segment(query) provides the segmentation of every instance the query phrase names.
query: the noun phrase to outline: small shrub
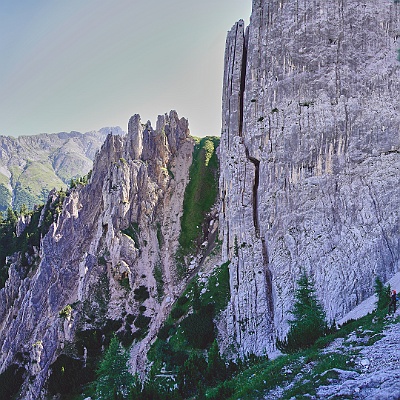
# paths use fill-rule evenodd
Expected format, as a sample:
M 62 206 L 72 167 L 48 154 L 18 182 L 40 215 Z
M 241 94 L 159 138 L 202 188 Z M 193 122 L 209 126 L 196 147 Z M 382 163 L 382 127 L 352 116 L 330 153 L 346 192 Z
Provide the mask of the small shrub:
M 182 296 L 178 298 L 177 303 L 177 304 L 181 306 L 185 304 L 189 301 L 188 297 L 184 296 Z
M 72 314 L 72 309 L 71 305 L 66 305 L 59 313 L 59 317 L 65 319 L 70 318 Z
M 178 306 L 177 306 L 173 308 L 171 312 L 171 317 L 176 320 L 177 319 L 184 315 L 185 311 L 182 307 Z
M 181 325 L 184 331 L 185 336 L 189 344 L 193 347 L 201 349 L 205 349 L 214 341 L 215 337 L 215 332 L 213 319 L 214 315 L 214 304 L 209 304 L 205 306 L 202 306 L 200 310 L 192 314 L 187 317 L 182 321 Z
M 226 381 L 219 385 L 216 389 L 211 395 L 207 397 L 207 399 L 212 400 L 222 400 L 229 399 L 235 392 L 234 386 L 232 382 L 228 381 Z
M 204 376 L 207 366 L 206 361 L 203 356 L 195 354 L 191 354 L 183 366 L 179 369 L 177 377 L 177 382 L 179 389 L 179 391 L 185 398 L 195 396 L 197 393 L 199 387 L 199 383 L 204 382 L 206 376 Z
M 140 250 L 139 240 L 140 232 L 139 226 L 138 223 L 133 222 L 128 228 L 121 230 L 121 232 L 129 237 L 134 241 L 135 245 L 136 248 Z
M 144 313 L 146 310 L 146 306 L 142 305 L 138 307 L 140 308 L 139 309 L 140 313 Z
M 157 336 L 161 340 L 167 340 L 171 333 L 172 333 L 174 326 L 171 324 L 164 324 L 160 329 Z
M 143 285 L 142 285 L 138 287 L 140 288 L 135 289 L 134 292 L 134 299 L 138 301 L 143 302 L 150 297 L 148 289 Z
M 130 289 L 129 278 L 127 277 L 121 278 L 119 282 L 120 284 L 126 291 L 130 291 L 131 287 Z
M 148 326 L 151 320 L 151 317 L 146 316 L 142 314 L 140 314 L 136 319 L 134 322 L 134 324 L 137 328 L 142 329 L 147 329 Z
M 106 266 L 107 262 L 104 256 L 104 255 L 100 256 L 98 258 L 98 264 L 101 265 Z

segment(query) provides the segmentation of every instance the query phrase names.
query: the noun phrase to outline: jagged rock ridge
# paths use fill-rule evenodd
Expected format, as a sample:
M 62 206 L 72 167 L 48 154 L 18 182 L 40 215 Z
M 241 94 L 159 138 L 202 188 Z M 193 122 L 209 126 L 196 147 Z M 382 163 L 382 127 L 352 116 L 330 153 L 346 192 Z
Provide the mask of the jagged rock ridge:
M 1 371 L 22 361 L 28 368 L 19 398 L 35 399 L 43 395 L 52 364 L 60 354 L 69 354 L 76 358 L 88 356 L 88 350 L 76 357 L 77 349 L 71 349 L 71 344 L 76 344 L 76 334 L 95 333 L 111 322 L 114 331 L 125 329 L 141 338 L 131 349 L 132 363 L 139 368 L 144 358 L 148 344 L 158 330 L 173 300 L 182 289 L 185 281 L 177 278 L 174 256 L 177 248 L 184 193 L 188 180 L 194 145 L 194 140 L 189 136 L 188 121 L 171 111 L 169 115 L 159 116 L 154 130 L 149 122 L 142 124 L 138 115 L 131 118 L 127 136 L 109 136 L 95 159 L 91 178 L 87 186 L 72 190 L 65 199 L 62 211 L 42 240 L 37 266 L 24 279 L 18 260 L 11 259 L 10 276 L 0 294 Z M 141 335 L 138 319 L 149 326 Z
M 398 210 L 400 166 L 400 64 L 397 58 L 400 34 L 400 5 L 391 1 L 280 1 L 254 0 L 250 25 L 245 32 L 244 21 L 237 22 L 227 36 L 223 98 L 223 124 L 221 142 L 220 196 L 222 200 L 220 220 L 224 257 L 232 260 L 230 266 L 232 297 L 227 313 L 228 331 L 235 333 L 226 339 L 226 345 L 234 343 L 241 354 L 273 351 L 276 336 L 285 335 L 296 280 L 302 270 L 314 277 L 318 294 L 331 320 L 339 318 L 371 293 L 376 275 L 385 281 L 399 269 L 400 223 Z

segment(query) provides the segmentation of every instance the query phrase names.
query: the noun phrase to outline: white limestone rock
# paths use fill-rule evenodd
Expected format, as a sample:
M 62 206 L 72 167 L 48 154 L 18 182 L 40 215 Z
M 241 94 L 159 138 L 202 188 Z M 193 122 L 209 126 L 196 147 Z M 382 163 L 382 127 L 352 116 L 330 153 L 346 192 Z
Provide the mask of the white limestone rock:
M 330 320 L 338 319 L 372 293 L 376 275 L 385 281 L 399 270 L 400 224 L 398 209 L 400 198 L 400 63 L 397 59 L 400 34 L 400 3 L 353 0 L 333 2 L 327 0 L 292 2 L 254 0 L 250 25 L 245 33 L 243 20 L 234 25 L 227 38 L 223 95 L 223 122 L 220 153 L 221 159 L 220 194 L 221 199 L 220 222 L 224 257 L 231 260 L 230 268 L 232 297 L 227 315 L 228 332 L 235 332 L 235 337 L 227 337 L 241 354 L 273 351 L 276 336 L 286 335 L 296 281 L 303 270 L 314 278 L 318 297 L 322 302 Z
M 189 135 L 188 122 L 173 112 L 158 118 L 156 131 L 148 124 L 142 125 L 138 116 L 132 117 L 127 136 L 109 135 L 95 159 L 91 179 L 87 185 L 73 190 L 65 199 L 62 212 L 42 240 L 39 263 L 25 279 L 16 259 L 10 270 L 10 277 L 4 289 L 0 290 L 0 373 L 15 361 L 18 353 L 31 353 L 31 366 L 22 389 L 21 398 L 36 399 L 40 397 L 51 365 L 65 347 L 65 343 L 73 341 L 77 330 L 101 328 L 107 319 L 122 320 L 125 314 L 138 315 L 140 304 L 146 307 L 145 315 L 151 318 L 147 337 L 134 346 L 133 369 L 142 368 L 149 344 L 156 334 L 171 306 L 171 300 L 176 298 L 185 282 L 177 278 L 174 256 L 178 245 L 184 193 L 189 177 L 194 141 Z M 164 283 L 164 296 L 159 299 L 154 271 L 156 267 L 161 270 Z M 135 299 L 134 290 L 141 286 L 146 287 L 150 297 L 141 303 Z M 59 312 L 69 305 L 73 308 L 70 318 L 63 318 Z M 124 288 L 121 281 L 128 278 L 130 289 Z

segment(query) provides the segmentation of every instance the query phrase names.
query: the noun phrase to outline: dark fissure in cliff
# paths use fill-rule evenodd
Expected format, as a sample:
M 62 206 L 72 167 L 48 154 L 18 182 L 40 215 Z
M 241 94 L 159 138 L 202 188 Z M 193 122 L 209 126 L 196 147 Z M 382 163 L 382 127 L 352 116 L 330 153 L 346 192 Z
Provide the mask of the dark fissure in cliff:
M 245 84 L 246 78 L 247 56 L 247 43 L 248 35 L 245 34 L 244 37 L 243 51 L 242 55 L 241 76 L 240 86 L 239 99 L 239 136 L 242 137 L 243 127 L 243 122 L 244 118 L 243 114 L 244 108 L 244 100 Z

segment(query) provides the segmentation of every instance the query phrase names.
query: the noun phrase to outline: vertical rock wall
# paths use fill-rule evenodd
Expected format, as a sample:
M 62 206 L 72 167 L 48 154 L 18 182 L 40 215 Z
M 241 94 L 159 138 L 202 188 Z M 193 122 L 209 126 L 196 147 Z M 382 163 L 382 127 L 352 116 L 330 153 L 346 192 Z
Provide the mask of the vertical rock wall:
M 296 281 L 301 271 L 306 271 L 314 278 L 318 295 L 331 320 L 338 318 L 373 292 L 373 283 L 376 276 L 386 279 L 399 270 L 400 224 L 398 206 L 400 199 L 400 63 L 397 58 L 400 41 L 400 4 L 388 0 L 377 2 L 373 0 L 342 0 L 335 2 L 323 0 L 254 0 L 250 25 L 245 33 L 243 21 L 238 22 L 227 35 L 223 103 L 220 192 L 222 201 L 220 217 L 221 234 L 224 241 L 224 256 L 230 260 L 232 297 L 228 313 L 228 323 L 236 334 L 233 341 L 242 353 L 272 351 L 276 335 L 285 335 Z

